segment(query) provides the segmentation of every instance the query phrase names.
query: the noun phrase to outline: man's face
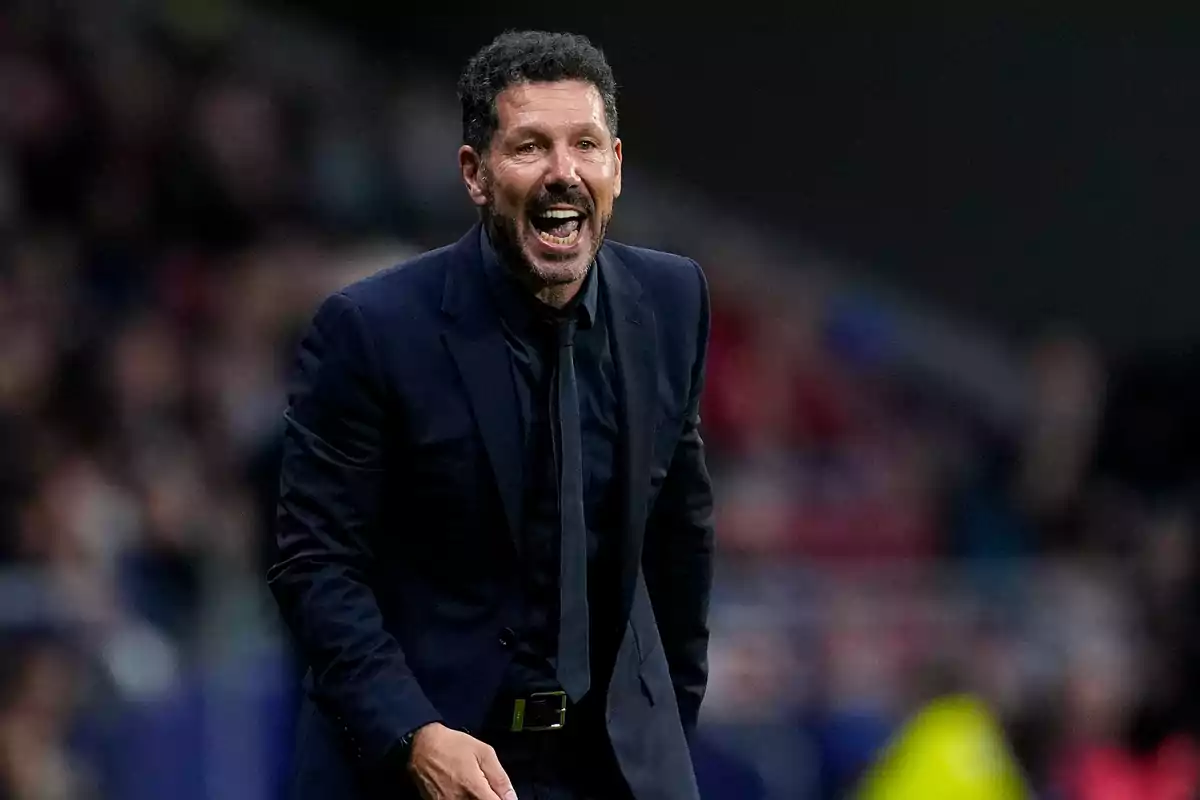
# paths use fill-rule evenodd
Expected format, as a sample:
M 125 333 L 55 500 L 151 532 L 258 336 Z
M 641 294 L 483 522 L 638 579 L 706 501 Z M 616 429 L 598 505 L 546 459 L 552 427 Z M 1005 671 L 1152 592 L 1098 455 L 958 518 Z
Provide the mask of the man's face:
M 597 88 L 584 81 L 513 84 L 496 97 L 498 127 L 486 152 L 481 154 L 464 145 L 460 152 L 460 162 L 472 201 L 482 208 L 493 242 L 512 267 L 524 270 L 538 289 L 580 284 L 601 244 L 621 185 L 621 143 L 608 130 L 603 102 Z

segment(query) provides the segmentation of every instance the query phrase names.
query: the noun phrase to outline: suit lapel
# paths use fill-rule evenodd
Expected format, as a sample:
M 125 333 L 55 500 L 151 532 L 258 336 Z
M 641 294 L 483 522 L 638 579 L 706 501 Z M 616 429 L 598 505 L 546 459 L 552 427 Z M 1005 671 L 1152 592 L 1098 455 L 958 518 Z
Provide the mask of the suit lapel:
M 518 406 L 507 347 L 497 311 L 488 294 L 479 245 L 479 227 L 475 227 L 454 247 L 462 253 L 447 273 L 442 309 L 451 320 L 442 336 L 461 376 L 497 484 L 511 536 L 518 548 L 524 483 Z M 653 310 L 645 303 L 641 286 L 611 247 L 603 247 L 598 258 L 612 329 L 611 334 L 618 379 L 621 429 L 619 477 L 622 481 L 624 550 L 622 562 L 622 595 L 630 602 L 640 560 L 647 512 L 657 378 L 657 339 Z
M 611 248 L 604 247 L 599 258 L 609 305 L 621 413 L 621 462 L 618 472 L 623 481 L 625 550 L 622 560 L 622 581 L 623 597 L 628 605 L 631 600 L 640 562 L 648 505 L 649 474 L 651 465 L 655 400 L 657 387 L 657 351 L 656 328 L 653 311 L 644 301 L 641 287 L 625 265 Z
M 447 272 L 442 311 L 452 319 L 442 336 L 461 376 L 499 491 L 511 537 L 518 547 L 523 494 L 522 453 L 518 407 L 508 351 L 497 311 L 488 293 L 482 266 L 479 242 L 480 229 L 476 226 L 455 246 L 463 254 Z

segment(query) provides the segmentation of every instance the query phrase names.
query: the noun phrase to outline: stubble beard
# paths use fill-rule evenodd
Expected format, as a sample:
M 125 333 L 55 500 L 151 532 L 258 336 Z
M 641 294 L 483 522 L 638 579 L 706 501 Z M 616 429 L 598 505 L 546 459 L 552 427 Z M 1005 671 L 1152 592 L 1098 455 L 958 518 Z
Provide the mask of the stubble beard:
M 606 235 L 610 216 L 594 214 L 589 217 L 587 224 L 593 227 L 593 240 L 587 258 L 568 265 L 566 260 L 553 266 L 541 265 L 529 257 L 524 248 L 517 218 L 500 213 L 495 206 L 494 196 L 489 192 L 488 203 L 482 209 L 482 219 L 493 247 L 505 266 L 536 294 L 549 301 L 563 290 L 583 279 L 593 263 Z

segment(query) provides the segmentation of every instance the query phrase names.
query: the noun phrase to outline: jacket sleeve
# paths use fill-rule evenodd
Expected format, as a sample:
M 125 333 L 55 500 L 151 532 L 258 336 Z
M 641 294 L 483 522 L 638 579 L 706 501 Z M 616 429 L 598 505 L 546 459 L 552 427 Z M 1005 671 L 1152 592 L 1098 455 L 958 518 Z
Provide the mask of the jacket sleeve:
M 708 286 L 698 265 L 694 263 L 700 291 L 698 331 L 684 424 L 667 473 L 648 520 L 644 562 L 647 584 L 669 668 L 685 733 L 692 738 L 707 685 L 709 628 L 708 617 L 713 573 L 714 530 L 712 485 L 706 464 L 700 429 L 699 406 L 703 389 L 710 324 Z
M 385 385 L 362 313 L 350 298 L 336 293 L 322 304 L 300 345 L 290 384 L 285 424 L 276 533 L 279 554 L 266 577 L 284 619 L 311 671 L 314 701 L 345 736 L 352 752 L 366 765 L 379 764 L 403 735 L 441 717 L 415 680 L 397 640 L 387 632 L 371 584 L 373 531 L 385 478 L 383 452 L 388 415 Z

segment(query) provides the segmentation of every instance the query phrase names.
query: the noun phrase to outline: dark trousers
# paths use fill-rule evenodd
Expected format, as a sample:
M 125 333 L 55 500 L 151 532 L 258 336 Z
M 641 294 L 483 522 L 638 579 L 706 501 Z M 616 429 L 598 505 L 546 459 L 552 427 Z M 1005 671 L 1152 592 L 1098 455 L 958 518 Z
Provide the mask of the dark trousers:
M 568 708 L 566 725 L 562 730 L 510 732 L 505 725 L 512 720 L 512 699 L 505 697 L 498 700 L 480 737 L 495 748 L 500 762 L 513 782 L 519 800 L 633 800 L 614 756 L 604 723 L 603 701 L 586 698 L 579 705 Z

